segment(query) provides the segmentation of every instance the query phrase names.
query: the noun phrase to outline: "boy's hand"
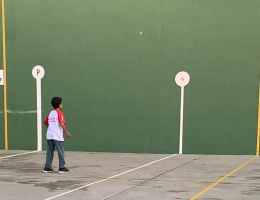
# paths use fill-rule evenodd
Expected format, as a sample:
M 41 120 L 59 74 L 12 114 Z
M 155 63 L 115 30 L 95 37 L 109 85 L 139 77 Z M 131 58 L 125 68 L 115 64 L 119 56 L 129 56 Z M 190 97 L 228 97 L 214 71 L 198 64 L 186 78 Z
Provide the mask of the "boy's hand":
M 71 136 L 71 135 L 68 131 L 68 133 L 66 133 L 66 137 L 68 140 Z
M 62 123 L 60 124 L 63 129 L 64 130 L 66 134 L 66 138 L 68 138 L 68 140 L 71 136 L 71 135 L 68 131 L 64 123 Z

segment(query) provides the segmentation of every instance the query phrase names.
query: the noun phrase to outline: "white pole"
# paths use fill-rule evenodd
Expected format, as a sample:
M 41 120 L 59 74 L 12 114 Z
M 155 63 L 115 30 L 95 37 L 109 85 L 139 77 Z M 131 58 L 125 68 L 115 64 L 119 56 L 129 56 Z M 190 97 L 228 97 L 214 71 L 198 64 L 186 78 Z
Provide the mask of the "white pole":
M 37 79 L 36 81 L 37 97 L 37 149 L 38 151 L 42 151 L 42 116 L 41 99 L 41 79 Z
M 179 146 L 179 154 L 182 154 L 183 146 L 183 126 L 184 110 L 184 86 L 181 86 L 181 101 L 180 116 L 180 131 Z
M 41 100 L 41 79 L 44 77 L 45 73 L 44 68 L 41 66 L 38 65 L 33 68 L 32 73 L 33 76 L 36 80 L 36 84 L 37 102 L 37 151 L 42 151 L 42 110 L 41 105 L 42 107 Z
M 180 115 L 180 129 L 179 146 L 179 154 L 182 154 L 183 152 L 183 133 L 184 115 L 184 87 L 189 84 L 190 78 L 190 77 L 188 73 L 184 71 L 180 71 L 175 77 L 175 81 L 177 85 L 181 87 L 181 98 Z

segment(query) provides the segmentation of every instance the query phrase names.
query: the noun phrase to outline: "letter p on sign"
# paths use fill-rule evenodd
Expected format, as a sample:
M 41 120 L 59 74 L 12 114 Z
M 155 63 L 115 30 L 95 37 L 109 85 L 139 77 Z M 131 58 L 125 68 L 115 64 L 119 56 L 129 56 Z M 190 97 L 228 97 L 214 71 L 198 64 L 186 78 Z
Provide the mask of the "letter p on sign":
M 45 73 L 44 68 L 42 66 L 38 65 L 34 67 L 32 71 L 32 74 L 35 79 L 42 79 L 44 77 Z

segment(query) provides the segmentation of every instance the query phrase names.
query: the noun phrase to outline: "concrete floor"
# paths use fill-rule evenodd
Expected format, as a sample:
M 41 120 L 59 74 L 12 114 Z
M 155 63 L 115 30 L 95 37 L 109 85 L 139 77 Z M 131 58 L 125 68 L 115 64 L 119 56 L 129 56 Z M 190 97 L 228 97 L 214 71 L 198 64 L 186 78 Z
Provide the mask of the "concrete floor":
M 169 158 L 135 170 L 135 168 L 165 157 L 170 155 L 138 154 L 94 153 L 72 152 L 66 152 L 66 165 L 72 172 L 68 174 L 58 174 L 58 160 L 56 155 L 54 159 L 53 167 L 56 172 L 52 174 L 46 174 L 42 173 L 43 167 L 45 160 L 45 152 L 41 152 L 2 159 L 1 157 L 18 153 L 22 153 L 22 151 L 0 151 L 0 200 L 44 200 L 94 182 L 96 183 L 89 186 L 53 199 L 60 200 L 103 200 L 107 199 L 112 200 L 188 200 L 207 187 L 242 164 L 251 159 L 254 156 L 222 156 L 200 155 L 177 155 Z M 258 158 L 231 176 L 221 183 L 217 185 L 198 198 L 200 200 L 256 200 L 260 199 L 260 158 Z M 103 180 L 110 177 L 133 169 L 134 170 L 109 180 Z

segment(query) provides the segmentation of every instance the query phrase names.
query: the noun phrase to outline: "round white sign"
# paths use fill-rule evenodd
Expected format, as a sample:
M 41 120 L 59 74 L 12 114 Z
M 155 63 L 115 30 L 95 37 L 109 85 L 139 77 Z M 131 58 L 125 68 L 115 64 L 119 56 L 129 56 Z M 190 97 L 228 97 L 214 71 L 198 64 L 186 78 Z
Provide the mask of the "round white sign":
M 188 73 L 184 71 L 182 71 L 178 73 L 175 78 L 175 81 L 178 86 L 184 87 L 184 86 L 188 85 L 189 81 L 190 81 L 190 77 Z
M 42 66 L 38 65 L 34 67 L 32 71 L 32 74 L 35 79 L 42 79 L 44 77 L 45 73 L 44 68 Z

